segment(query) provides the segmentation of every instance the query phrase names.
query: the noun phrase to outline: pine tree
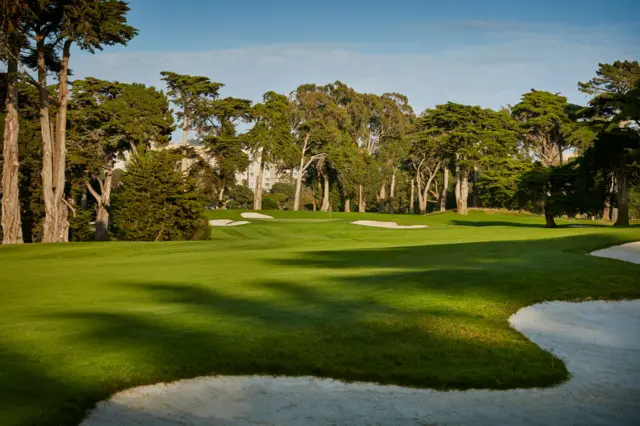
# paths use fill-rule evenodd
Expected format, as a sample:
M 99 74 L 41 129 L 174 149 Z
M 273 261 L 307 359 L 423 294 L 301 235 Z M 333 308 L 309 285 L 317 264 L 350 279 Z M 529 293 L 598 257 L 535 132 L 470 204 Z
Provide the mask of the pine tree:
M 145 150 L 133 157 L 121 179 L 121 184 L 114 194 L 113 206 L 114 234 L 118 239 L 133 241 L 157 241 L 202 239 L 208 237 L 208 226 L 203 216 L 204 202 L 196 190 L 195 182 L 181 171 L 181 156 L 177 153 L 169 150 L 149 151 Z

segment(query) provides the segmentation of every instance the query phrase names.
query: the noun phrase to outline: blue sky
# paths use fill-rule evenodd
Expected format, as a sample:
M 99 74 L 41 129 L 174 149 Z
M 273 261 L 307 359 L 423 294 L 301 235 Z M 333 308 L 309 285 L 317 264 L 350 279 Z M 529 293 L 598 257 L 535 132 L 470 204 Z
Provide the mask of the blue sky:
M 130 44 L 137 49 L 162 50 L 196 50 L 235 47 L 248 43 L 394 43 L 403 51 L 405 42 L 429 50 L 464 43 L 481 42 L 491 30 L 501 31 L 500 23 L 551 24 L 582 26 L 587 30 L 594 26 L 617 27 L 631 29 L 637 25 L 637 18 L 640 7 L 633 1 L 611 1 L 605 6 L 603 1 L 547 0 L 532 1 L 464 0 L 433 1 L 425 0 L 326 0 L 322 1 L 246 0 L 241 2 L 209 0 L 131 0 L 131 22 L 142 30 L 141 35 Z M 472 28 L 454 24 L 473 21 L 496 23 L 495 28 L 484 28 L 487 32 L 482 35 L 482 28 Z
M 576 90 L 577 82 L 593 76 L 599 62 L 611 62 L 617 59 L 640 59 L 640 28 L 637 24 L 640 2 L 621 0 L 604 1 L 544 0 L 533 1 L 461 0 L 448 1 L 408 0 L 327 0 L 323 1 L 247 0 L 241 2 L 210 0 L 130 0 L 130 23 L 140 29 L 140 34 L 126 48 L 114 47 L 93 55 L 77 52 L 71 60 L 76 77 L 92 76 L 104 79 L 146 83 L 162 87 L 159 74 L 163 70 L 207 76 L 226 85 L 222 95 L 259 100 L 264 92 L 271 90 L 288 93 L 301 83 L 325 83 L 340 80 L 361 91 L 379 93 L 397 91 L 406 94 L 418 112 L 443 102 L 452 101 L 496 108 L 517 102 L 521 94 L 533 88 L 562 93 L 578 104 L 588 100 Z

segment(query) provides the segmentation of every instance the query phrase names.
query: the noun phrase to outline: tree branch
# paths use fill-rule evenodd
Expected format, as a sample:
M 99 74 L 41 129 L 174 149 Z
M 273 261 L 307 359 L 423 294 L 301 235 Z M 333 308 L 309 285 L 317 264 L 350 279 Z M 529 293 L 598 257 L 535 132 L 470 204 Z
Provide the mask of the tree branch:
M 63 196 L 62 200 L 65 205 L 71 210 L 73 217 L 77 216 L 76 215 L 76 211 L 75 207 L 73 207 Z
M 314 161 L 319 160 L 325 157 L 325 154 L 318 154 L 313 156 L 309 159 L 309 161 L 304 166 L 300 172 L 301 173 L 302 173 L 307 170 L 307 169 Z
M 86 182 L 86 187 L 87 185 L 88 190 L 94 197 L 99 205 L 101 205 L 101 198 L 99 194 L 94 190 L 90 184 L 90 182 Z
M 102 181 L 99 177 L 95 176 L 94 175 L 94 179 L 96 179 L 99 184 L 100 189 L 101 193 L 101 194 L 105 194 L 105 190 L 104 185 Z

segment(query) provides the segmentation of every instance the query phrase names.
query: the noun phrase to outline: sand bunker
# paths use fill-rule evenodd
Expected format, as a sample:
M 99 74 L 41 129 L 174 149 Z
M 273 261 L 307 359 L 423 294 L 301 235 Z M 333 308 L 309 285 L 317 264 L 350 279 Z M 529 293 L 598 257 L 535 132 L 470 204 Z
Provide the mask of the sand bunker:
M 595 251 L 589 254 L 593 256 L 615 259 L 633 263 L 640 264 L 640 242 L 635 242 L 626 244 Z
M 360 221 L 351 222 L 351 224 L 363 226 L 375 227 L 379 228 L 398 229 L 418 229 L 427 228 L 427 225 L 410 225 L 402 226 L 404 225 L 399 225 L 395 222 L 370 221 L 366 220 L 358 220 Z
M 244 212 L 240 214 L 242 215 L 241 216 L 246 219 L 273 219 L 273 217 L 271 216 L 259 213 L 251 212 Z
M 464 425 L 562 425 L 567 424 L 612 425 L 631 425 L 636 423 L 640 409 L 640 301 L 612 302 L 595 301 L 582 303 L 555 302 L 535 305 L 518 311 L 510 320 L 510 324 L 538 345 L 565 360 L 573 378 L 556 388 L 501 391 L 476 390 L 461 392 L 445 392 L 361 383 L 343 383 L 339 381 L 309 377 L 281 378 L 259 376 L 241 377 L 206 377 L 136 388 L 116 394 L 108 401 L 99 403 L 82 425 L 87 426 L 143 425 L 300 425 Z
M 225 219 L 220 219 L 218 220 L 210 220 L 209 222 L 209 226 L 216 227 L 220 227 L 237 226 L 249 224 L 252 222 L 244 221 L 236 221 Z
M 81 425 L 88 426 L 147 425 L 245 426 L 252 425 L 416 425 L 552 425 L 581 424 L 609 426 L 637 424 L 640 411 L 640 300 L 616 302 L 593 301 L 581 303 L 555 302 L 539 304 L 521 309 L 509 319 L 510 324 L 542 348 L 551 352 L 565 361 L 573 378 L 557 387 L 500 391 L 479 390 L 446 392 L 362 383 L 345 383 L 334 380 L 309 377 L 288 378 L 259 376 L 230 376 L 206 377 L 134 388 L 115 394 L 110 400 L 99 403 Z M 598 251 L 591 254 L 640 263 L 640 242 Z

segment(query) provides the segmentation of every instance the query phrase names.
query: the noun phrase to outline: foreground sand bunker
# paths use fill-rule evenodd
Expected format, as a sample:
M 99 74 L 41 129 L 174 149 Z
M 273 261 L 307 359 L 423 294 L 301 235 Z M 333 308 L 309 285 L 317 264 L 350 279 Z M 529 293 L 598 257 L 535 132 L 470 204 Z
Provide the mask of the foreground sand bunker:
M 428 227 L 425 225 L 410 225 L 402 226 L 404 225 L 399 225 L 395 222 L 370 221 L 366 220 L 360 220 L 358 221 L 351 222 L 351 224 L 364 226 L 393 229 L 421 229 Z
M 633 263 L 640 264 L 640 242 L 635 242 L 617 246 L 611 247 L 604 249 L 595 251 L 589 254 L 593 256 L 615 259 Z
M 536 344 L 563 359 L 572 375 L 570 380 L 554 388 L 519 389 L 506 391 L 475 390 L 460 392 L 445 392 L 361 383 L 348 384 L 333 380 L 309 377 L 279 378 L 260 376 L 232 376 L 206 377 L 134 388 L 114 395 L 110 400 L 99 403 L 82 424 L 86 426 L 145 425 L 212 425 L 216 426 L 263 425 L 444 425 L 637 425 L 640 417 L 640 300 L 615 302 L 593 301 L 580 303 L 554 302 L 539 304 L 521 309 L 509 319 L 510 324 Z M 635 246 L 623 245 L 621 249 L 632 262 L 640 264 L 640 253 Z
M 127 425 L 252 425 L 257 424 L 280 425 L 357 425 L 361 424 L 404 425 L 442 424 L 451 425 L 563 425 L 567 424 L 594 425 L 635 425 L 640 411 L 640 301 L 612 302 L 595 301 L 582 303 L 555 302 L 536 305 L 522 309 L 510 319 L 511 324 L 538 345 L 564 359 L 573 376 L 569 381 L 555 388 L 494 391 L 441 392 L 362 383 L 346 384 L 338 381 L 304 377 L 300 378 L 246 377 L 207 377 L 136 388 L 116 394 L 108 401 L 101 403 L 82 424 L 86 426 Z

